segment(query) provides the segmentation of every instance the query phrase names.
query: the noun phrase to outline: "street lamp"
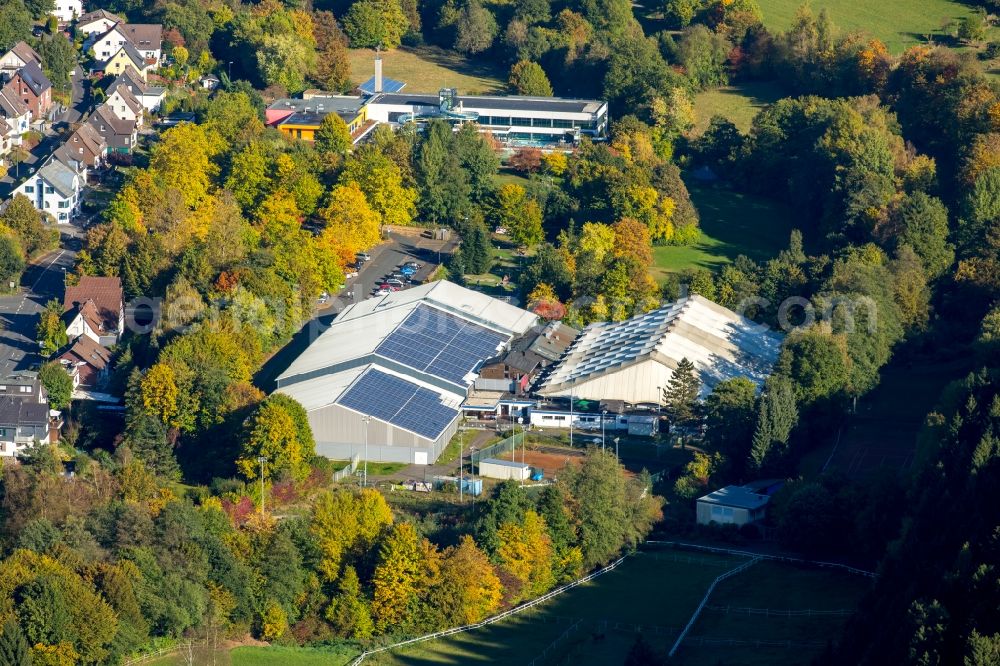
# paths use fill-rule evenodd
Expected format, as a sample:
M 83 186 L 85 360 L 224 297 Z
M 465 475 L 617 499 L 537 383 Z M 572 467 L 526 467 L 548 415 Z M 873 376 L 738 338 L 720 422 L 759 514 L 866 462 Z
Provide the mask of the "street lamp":
M 573 402 L 573 394 L 571 391 L 570 396 L 570 417 L 569 415 L 570 424 L 569 422 L 570 427 L 569 440 L 570 448 L 573 448 L 573 427 L 574 423 Z
M 461 429 L 459 434 L 460 444 L 460 450 L 458 483 L 460 492 L 460 503 L 464 503 L 464 477 L 464 464 L 463 460 L 464 448 L 464 429 Z
M 228 63 L 228 76 L 230 84 L 231 85 L 232 85 L 231 66 L 233 64 L 231 60 Z
M 368 428 L 371 418 L 368 414 L 361 417 L 364 424 L 364 439 L 365 455 L 363 479 L 363 486 L 367 488 L 367 464 L 369 455 L 368 454 Z
M 524 487 L 523 467 L 525 463 L 525 432 L 521 417 L 518 417 L 518 422 L 521 427 L 521 433 L 522 455 L 522 463 L 521 486 Z
M 601 413 L 602 415 L 601 425 L 602 435 L 602 452 L 605 447 L 605 423 L 607 411 L 605 408 Z
M 619 450 L 619 437 L 615 437 L 613 441 L 614 441 L 615 445 L 616 456 L 620 461 Z
M 475 478 L 474 455 L 476 451 L 476 447 L 471 445 L 470 450 L 470 474 L 472 482 L 471 490 L 472 496 L 472 501 L 473 511 L 475 508 L 476 495 L 475 490 Z
M 264 464 L 268 458 L 260 454 L 257 458 L 260 466 L 260 510 L 262 516 L 265 509 L 264 474 Z

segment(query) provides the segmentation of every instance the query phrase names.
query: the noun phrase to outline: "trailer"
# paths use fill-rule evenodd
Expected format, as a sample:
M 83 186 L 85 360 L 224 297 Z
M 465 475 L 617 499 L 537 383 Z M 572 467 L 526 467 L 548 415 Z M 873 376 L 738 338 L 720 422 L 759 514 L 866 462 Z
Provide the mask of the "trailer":
M 499 479 L 528 480 L 531 475 L 531 466 L 521 463 L 492 458 L 488 458 L 479 461 L 479 475 L 485 477 Z

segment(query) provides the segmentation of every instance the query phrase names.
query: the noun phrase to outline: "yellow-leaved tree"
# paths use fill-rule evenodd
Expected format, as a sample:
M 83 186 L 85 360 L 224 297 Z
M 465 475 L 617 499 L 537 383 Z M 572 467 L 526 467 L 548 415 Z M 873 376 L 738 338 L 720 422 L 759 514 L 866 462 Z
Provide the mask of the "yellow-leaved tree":
M 316 538 L 321 552 L 318 568 L 325 582 L 334 582 L 338 577 L 346 560 L 362 556 L 370 550 L 383 530 L 393 523 L 392 513 L 382 494 L 375 489 L 364 489 L 359 492 L 339 488 L 336 492 L 326 492 L 319 496 L 314 506 L 310 527 L 311 531 Z
M 165 424 L 171 424 L 177 412 L 178 389 L 173 368 L 165 362 L 159 362 L 150 368 L 143 377 L 140 389 L 140 393 L 144 410 L 151 415 L 155 416 Z
M 379 550 L 378 561 L 373 577 L 373 592 L 372 613 L 377 631 L 382 632 L 405 627 L 407 619 L 411 614 L 416 601 L 418 584 L 423 574 L 420 542 L 413 526 L 407 523 L 401 523 L 393 526 L 384 539 Z
M 339 245 L 346 245 L 348 258 L 353 259 L 354 253 L 360 250 L 367 250 L 380 242 L 380 216 L 370 206 L 364 193 L 356 182 L 351 181 L 333 188 L 330 193 L 327 205 L 320 212 L 320 217 L 325 221 L 325 228 L 321 237 L 323 243 L 329 247 L 335 247 Z
M 497 554 L 502 568 L 519 581 L 522 587 L 516 599 L 532 598 L 542 594 L 552 587 L 555 581 L 552 565 L 553 559 L 552 543 L 547 531 L 544 519 L 534 511 L 528 510 L 520 524 L 513 522 L 505 522 L 498 531 L 498 537 L 501 544 Z

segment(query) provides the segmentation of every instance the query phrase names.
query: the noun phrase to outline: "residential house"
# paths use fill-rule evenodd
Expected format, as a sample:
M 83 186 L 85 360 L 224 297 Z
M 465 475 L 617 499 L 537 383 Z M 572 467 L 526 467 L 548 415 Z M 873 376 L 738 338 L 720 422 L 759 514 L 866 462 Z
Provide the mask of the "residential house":
M 86 186 L 90 166 L 77 154 L 74 154 L 69 146 L 65 142 L 51 154 L 51 159 L 58 161 L 75 172 L 79 178 L 82 186 Z M 82 192 L 81 194 L 81 203 L 82 201 Z
M 147 64 L 158 67 L 160 63 L 162 26 L 158 24 L 134 24 L 118 23 L 109 28 L 106 32 L 95 37 L 91 45 L 98 61 L 108 61 L 127 43 L 132 45 Z
M 32 174 L 14 190 L 14 194 L 22 194 L 31 200 L 37 210 L 51 214 L 59 223 L 68 224 L 71 217 L 78 212 L 81 202 L 81 192 L 84 185 L 84 179 L 79 172 L 59 159 L 50 158 L 36 172 Z
M 109 154 L 113 153 L 128 154 L 133 150 L 137 142 L 137 128 L 135 122 L 119 119 L 107 105 L 102 104 L 88 117 L 87 121 L 104 139 L 108 147 Z
M 63 306 L 64 316 L 67 321 L 67 336 L 72 340 L 84 335 L 100 345 L 109 346 L 116 344 L 124 332 L 124 297 L 120 277 L 104 277 L 82 276 L 77 285 L 67 287 Z
M 105 384 L 110 372 L 112 355 L 110 350 L 96 342 L 90 337 L 86 335 L 81 335 L 74 340 L 67 350 L 58 356 L 58 360 L 65 368 L 73 380 L 73 389 L 94 389 L 99 388 Z
M 199 82 L 203 89 L 207 90 L 212 91 L 216 90 L 219 86 L 221 82 L 219 78 L 211 74 L 202 77 Z
M 83 15 L 83 5 L 81 0 L 55 0 L 54 7 L 49 13 L 56 17 L 60 24 L 66 24 L 70 23 L 79 16 Z
M 107 76 L 117 76 L 122 74 L 129 68 L 135 70 L 142 81 L 146 81 L 147 73 L 151 66 L 137 49 L 130 42 L 125 42 L 114 51 L 111 57 L 95 64 L 94 70 L 100 72 Z
M 128 86 L 120 85 L 108 88 L 106 100 L 104 105 L 111 109 L 115 116 L 122 120 L 134 122 L 139 129 L 143 124 L 143 115 L 144 109 L 142 104 L 128 88 Z
M 13 147 L 13 138 L 14 134 L 13 127 L 4 119 L 0 116 L 0 166 L 5 162 L 5 156 L 10 153 L 10 152 Z
M 77 160 L 83 163 L 90 169 L 100 168 L 104 165 L 108 152 L 108 145 L 103 136 L 92 126 L 88 124 L 82 124 L 67 140 L 63 147 Z
M 7 122 L 13 135 L 13 146 L 21 145 L 21 136 L 30 129 L 31 117 L 31 110 L 19 98 L 12 84 L 0 89 L 0 114 Z
M 32 121 L 38 121 L 48 116 L 52 106 L 52 83 L 44 74 L 39 64 L 35 62 L 30 62 L 13 74 L 8 87 L 12 87 L 18 97 L 32 112 Z
M 162 24 L 124 24 L 124 29 L 132 43 L 155 68 L 159 67 L 161 59 L 162 37 Z
M 62 420 L 60 412 L 49 409 L 47 395 L 36 374 L 31 372 L 24 372 L 0 378 L 0 441 L 0 456 L 13 457 L 36 442 L 46 444 L 58 441 Z
M 0 80 L 5 81 L 9 80 L 15 72 L 32 62 L 41 66 L 41 59 L 38 53 L 24 41 L 20 41 L 0 57 Z
M 100 35 L 105 33 L 116 24 L 123 23 L 124 19 L 103 9 L 99 9 L 94 11 L 86 13 L 78 18 L 76 28 L 77 32 L 89 36 L 95 34 Z
M 159 110 L 165 95 L 166 89 L 162 87 L 147 85 L 144 78 L 134 67 L 128 66 L 122 74 L 118 76 L 106 90 L 106 94 L 110 95 L 118 86 L 125 86 L 140 102 L 145 109 L 150 112 L 155 112 Z

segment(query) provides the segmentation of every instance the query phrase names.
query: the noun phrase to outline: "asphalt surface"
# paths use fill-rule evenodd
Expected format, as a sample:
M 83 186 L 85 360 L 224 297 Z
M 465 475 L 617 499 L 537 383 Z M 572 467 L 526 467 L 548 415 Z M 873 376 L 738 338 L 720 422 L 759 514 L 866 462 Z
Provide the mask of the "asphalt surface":
M 36 333 L 39 314 L 49 300 L 56 299 L 61 301 L 64 295 L 65 271 L 71 269 L 74 263 L 79 241 L 71 235 L 63 238 L 60 248 L 40 258 L 25 270 L 18 291 L 12 294 L 0 296 L 0 376 L 6 376 L 17 371 L 37 369 L 43 359 L 38 353 Z

